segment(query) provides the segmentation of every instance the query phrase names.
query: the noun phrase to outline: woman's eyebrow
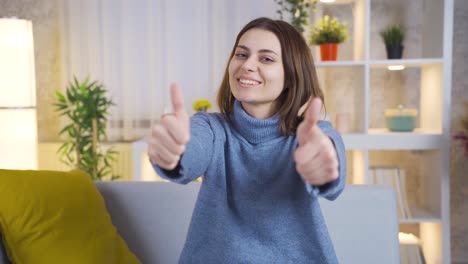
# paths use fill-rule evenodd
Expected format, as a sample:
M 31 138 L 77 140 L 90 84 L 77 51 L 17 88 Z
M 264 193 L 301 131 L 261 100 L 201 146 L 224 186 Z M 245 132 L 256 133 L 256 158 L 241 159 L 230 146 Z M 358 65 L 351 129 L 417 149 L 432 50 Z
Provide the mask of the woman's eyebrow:
M 250 51 L 251 50 L 247 47 L 243 45 L 237 45 L 236 48 L 240 48 L 246 50 L 246 51 Z
M 275 51 L 267 49 L 261 49 L 257 52 L 262 53 L 272 53 L 278 55 Z M 243 49 L 247 51 L 249 51 L 251 50 L 247 47 L 243 45 L 237 45 L 237 48 L 239 48 Z

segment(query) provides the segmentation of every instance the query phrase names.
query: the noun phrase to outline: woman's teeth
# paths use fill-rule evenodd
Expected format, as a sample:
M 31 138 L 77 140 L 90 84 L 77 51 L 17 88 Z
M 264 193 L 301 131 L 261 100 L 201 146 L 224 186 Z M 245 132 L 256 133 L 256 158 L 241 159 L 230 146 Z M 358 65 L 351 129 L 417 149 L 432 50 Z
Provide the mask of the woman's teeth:
M 255 81 L 251 80 L 243 79 L 239 79 L 239 82 L 243 84 L 252 85 L 256 85 L 260 83 L 260 82 Z

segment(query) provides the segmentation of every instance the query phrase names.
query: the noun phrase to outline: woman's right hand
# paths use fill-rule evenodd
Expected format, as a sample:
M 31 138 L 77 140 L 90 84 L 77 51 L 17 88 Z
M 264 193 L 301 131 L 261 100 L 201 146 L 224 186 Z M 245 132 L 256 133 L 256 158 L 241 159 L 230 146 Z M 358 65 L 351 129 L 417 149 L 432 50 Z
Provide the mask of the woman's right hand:
M 184 153 L 186 145 L 189 141 L 190 137 L 190 123 L 188 114 L 185 110 L 183 95 L 178 85 L 174 83 L 175 84 L 171 84 L 171 101 L 173 108 L 173 113 L 166 114 L 162 115 L 159 123 L 153 126 L 148 143 L 148 154 L 151 162 L 166 170 L 173 170 L 178 164 L 182 154 Z

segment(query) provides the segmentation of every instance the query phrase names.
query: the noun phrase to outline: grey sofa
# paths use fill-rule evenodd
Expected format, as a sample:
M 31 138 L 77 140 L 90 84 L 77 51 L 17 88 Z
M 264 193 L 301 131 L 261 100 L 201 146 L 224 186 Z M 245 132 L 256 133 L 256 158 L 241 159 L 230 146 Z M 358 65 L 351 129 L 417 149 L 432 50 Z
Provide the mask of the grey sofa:
M 119 232 L 125 240 L 130 248 L 142 262 L 150 264 L 159 263 L 166 264 L 177 263 L 178 257 L 182 249 L 199 188 L 199 183 L 194 182 L 187 185 L 180 185 L 162 182 L 98 182 L 97 186 L 105 199 L 107 208 Z M 393 191 L 389 188 L 377 186 L 352 185 L 347 187 L 341 196 L 337 200 L 332 202 L 321 200 L 321 205 L 340 263 L 373 263 L 400 263 L 399 254 L 397 209 Z M 8 263 L 2 245 L 0 245 L 0 264 Z

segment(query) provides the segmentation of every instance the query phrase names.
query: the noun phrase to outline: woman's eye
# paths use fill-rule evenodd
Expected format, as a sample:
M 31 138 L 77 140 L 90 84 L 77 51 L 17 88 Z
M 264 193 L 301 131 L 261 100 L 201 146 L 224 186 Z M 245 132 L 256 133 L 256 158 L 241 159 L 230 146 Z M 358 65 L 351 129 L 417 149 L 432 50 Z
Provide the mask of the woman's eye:
M 235 53 L 235 56 L 239 58 L 245 58 L 248 56 L 244 53 Z
M 261 57 L 261 61 L 266 62 L 270 62 L 268 63 L 273 62 L 275 61 L 271 58 L 267 57 L 263 57 L 262 59 Z

